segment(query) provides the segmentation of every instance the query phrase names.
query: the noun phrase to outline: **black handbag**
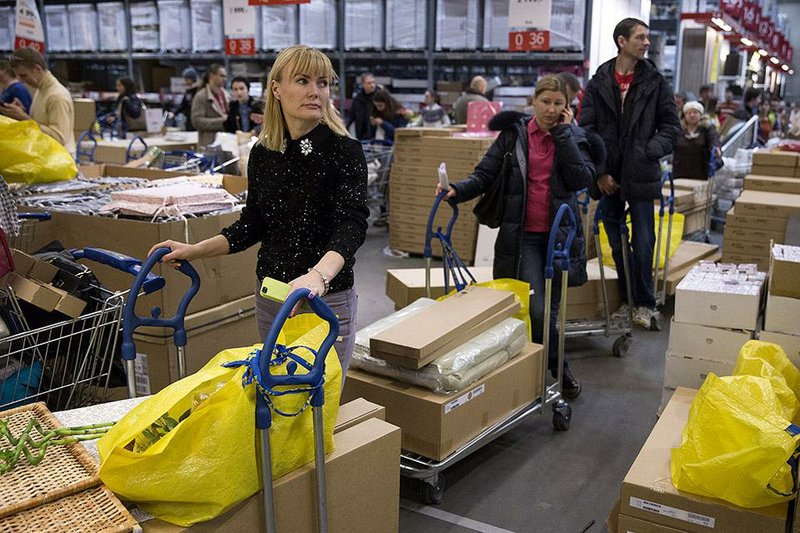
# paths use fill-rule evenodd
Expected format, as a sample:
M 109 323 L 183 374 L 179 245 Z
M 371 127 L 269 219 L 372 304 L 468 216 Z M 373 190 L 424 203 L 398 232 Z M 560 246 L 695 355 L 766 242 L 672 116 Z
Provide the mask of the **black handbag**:
M 502 222 L 505 204 L 505 192 L 506 176 L 512 156 L 511 152 L 507 152 L 504 156 L 500 171 L 489 189 L 483 194 L 481 198 L 473 208 L 473 212 L 476 216 L 480 224 L 486 225 L 491 228 L 498 228 Z

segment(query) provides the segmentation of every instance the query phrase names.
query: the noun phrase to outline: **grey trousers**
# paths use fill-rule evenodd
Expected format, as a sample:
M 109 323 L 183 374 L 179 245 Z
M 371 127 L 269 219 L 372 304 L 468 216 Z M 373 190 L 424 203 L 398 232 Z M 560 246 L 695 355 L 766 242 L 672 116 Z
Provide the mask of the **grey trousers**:
M 339 337 L 334 346 L 342 368 L 342 380 L 343 384 L 350 363 L 355 343 L 357 308 L 357 295 L 355 289 L 351 289 L 330 293 L 323 297 L 323 301 L 329 305 L 338 318 L 340 327 Z M 256 288 L 256 300 L 255 313 L 260 339 L 263 342 L 267 335 L 274 319 L 280 309 L 281 304 L 260 296 L 260 282 Z M 300 313 L 312 311 L 301 310 Z

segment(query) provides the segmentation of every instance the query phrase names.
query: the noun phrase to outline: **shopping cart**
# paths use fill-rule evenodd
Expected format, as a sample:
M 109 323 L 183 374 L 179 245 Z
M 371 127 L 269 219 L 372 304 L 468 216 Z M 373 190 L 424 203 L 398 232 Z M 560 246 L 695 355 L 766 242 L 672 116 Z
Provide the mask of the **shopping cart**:
M 36 401 L 45 401 L 51 410 L 62 410 L 103 400 L 106 396 L 113 363 L 118 353 L 118 340 L 125 298 L 129 291 L 110 291 L 100 286 L 93 286 L 89 293 L 88 312 L 77 318 L 33 328 L 14 290 L 11 286 L 0 289 L 0 299 L 7 328 L 6 336 L 0 339 L 0 369 L 2 394 L 0 410 Z M 97 262 L 135 275 L 138 269 L 138 260 L 105 250 L 93 248 L 72 251 L 73 258 Z M 163 285 L 163 277 L 149 276 L 143 288 L 150 293 Z
M 273 321 L 262 348 L 256 352 L 257 363 L 252 366 L 257 387 L 255 422 L 260 438 L 260 460 L 262 479 L 266 532 L 272 533 L 276 532 L 269 432 L 272 422 L 272 413 L 268 395 L 299 394 L 308 394 L 313 416 L 318 532 L 328 532 L 326 477 L 323 420 L 325 360 L 339 333 L 339 321 L 329 306 L 320 297 L 310 297 L 309 289 L 298 289 L 291 293 L 278 312 Z M 329 331 L 317 351 L 311 350 L 315 360 L 310 363 L 277 344 L 278 335 L 291 311 L 301 300 L 306 300 L 313 311 L 329 323 Z M 287 375 L 272 374 L 269 369 L 272 365 L 282 363 L 288 357 Z
M 401 475 L 421 481 L 421 496 L 426 503 L 439 504 L 443 498 L 445 483 L 443 471 L 519 425 L 532 414 L 544 414 L 546 405 L 552 406 L 554 428 L 558 430 L 569 430 L 572 408 L 561 398 L 562 372 L 558 371 L 557 382 L 547 386 L 547 364 L 542 364 L 541 378 L 543 386 L 541 396 L 511 413 L 505 418 L 486 428 L 443 460 L 434 460 L 415 453 L 402 450 L 400 460 Z M 454 260 L 445 262 L 443 266 L 445 285 L 449 276 L 453 276 L 455 288 L 467 286 L 467 277 L 474 283 L 474 278 L 452 248 L 449 235 L 458 215 L 457 204 L 448 202 L 453 211 L 444 234 L 439 227 L 435 233 L 432 228 L 435 214 L 448 191 L 443 191 L 436 197 L 428 223 L 425 242 L 426 258 L 426 291 L 430 293 L 430 255 L 432 239 L 437 238 L 442 243 L 443 253 L 452 255 Z M 556 232 L 552 232 L 548 251 L 546 274 L 546 306 L 547 310 L 552 292 L 553 263 L 559 260 L 563 273 L 561 311 L 562 321 L 566 307 L 566 278 L 569 268 L 569 248 L 576 231 L 576 221 L 569 207 L 565 205 L 559 209 L 552 227 L 558 227 L 568 211 L 569 229 L 565 247 L 555 244 Z M 545 319 L 543 353 L 547 355 L 549 347 L 549 311 Z M 563 365 L 564 351 L 563 335 L 559 336 L 558 368 Z
M 674 183 L 671 171 L 665 171 L 661 178 L 661 184 L 659 200 L 659 221 L 655 251 L 653 275 L 653 290 L 657 307 L 662 305 L 666 302 L 667 279 L 669 272 L 670 257 L 669 250 L 671 242 L 673 223 L 675 211 L 674 206 L 675 201 L 674 196 Z M 663 271 L 660 270 L 661 246 L 663 237 L 663 231 L 665 211 L 665 207 L 668 207 L 669 216 L 667 233 L 666 237 L 667 241 L 665 248 L 664 265 Z M 667 180 L 669 183 L 669 196 L 665 197 L 663 194 L 663 188 Z M 660 324 L 655 318 L 655 324 L 651 325 L 651 329 L 656 329 L 660 330 Z M 659 274 L 661 271 L 661 289 L 659 289 Z
M 392 160 L 392 146 L 391 141 L 362 141 L 362 146 L 368 169 L 367 190 L 367 200 L 370 211 L 369 223 L 373 223 L 377 220 L 385 220 L 388 215 L 388 195 L 389 177 Z
M 459 215 L 459 210 L 456 202 L 452 201 L 447 202 L 452 209 L 453 213 L 446 226 L 446 230 L 442 233 L 442 228 L 438 227 L 436 231 L 433 230 L 434 220 L 439 207 L 448 191 L 443 191 L 436 196 L 428 218 L 423 255 L 425 262 L 425 277 L 426 297 L 431 298 L 431 285 L 430 278 L 432 258 L 432 242 L 435 238 L 441 243 L 445 294 L 449 293 L 449 281 L 452 277 L 455 288 L 460 291 L 470 283 L 476 283 L 475 279 L 454 249 L 452 243 L 452 233 L 453 227 Z

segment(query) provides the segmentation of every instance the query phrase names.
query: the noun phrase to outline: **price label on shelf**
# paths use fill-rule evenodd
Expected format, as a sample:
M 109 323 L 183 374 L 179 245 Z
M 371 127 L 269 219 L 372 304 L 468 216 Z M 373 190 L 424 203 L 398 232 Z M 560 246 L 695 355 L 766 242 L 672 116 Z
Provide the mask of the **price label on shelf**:
M 253 37 L 247 38 L 231 38 L 225 37 L 225 54 L 231 56 L 242 56 L 253 55 L 256 53 L 255 40 Z
M 223 21 L 225 40 L 225 54 L 231 56 L 244 56 L 256 54 L 255 38 L 256 24 L 255 8 L 249 6 L 246 0 L 223 0 Z
M 34 0 L 17 0 L 15 9 L 16 15 L 16 21 L 14 45 L 15 49 L 26 47 L 33 48 L 41 53 L 45 52 L 45 44 L 43 27 L 36 4 Z
M 509 51 L 546 51 L 550 49 L 550 32 L 546 30 L 536 30 L 532 31 L 509 32 Z

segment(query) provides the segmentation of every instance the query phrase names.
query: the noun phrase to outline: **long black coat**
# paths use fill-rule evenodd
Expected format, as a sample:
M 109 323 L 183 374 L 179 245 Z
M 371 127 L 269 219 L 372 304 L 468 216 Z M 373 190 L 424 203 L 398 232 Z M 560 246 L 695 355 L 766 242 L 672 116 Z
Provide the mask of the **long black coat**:
M 474 198 L 488 190 L 495 179 L 505 179 L 505 207 L 495 246 L 493 273 L 495 278 L 519 278 L 522 241 L 527 202 L 528 160 L 528 124 L 532 117 L 519 114 L 502 113 L 507 119 L 505 124 L 500 124 L 501 133 L 469 177 L 453 185 L 457 192 L 456 198 L 458 202 L 464 202 Z M 570 206 L 577 222 L 577 231 L 570 250 L 569 285 L 582 285 L 587 280 L 585 245 L 580 215 L 575 192 L 587 187 L 595 178 L 595 169 L 590 154 L 590 146 L 584 131 L 575 125 L 557 125 L 550 130 L 555 146 L 555 158 L 550 180 L 550 217 L 551 223 L 560 205 L 566 203 Z M 512 159 L 504 176 L 499 176 L 504 157 L 509 152 Z M 564 242 L 567 231 L 567 221 L 563 220 L 559 231 L 558 242 Z
M 615 58 L 600 66 L 592 79 L 588 82 L 581 105 L 579 124 L 589 132 L 596 132 L 605 142 L 607 153 L 605 165 L 597 165 L 597 178 L 608 173 L 619 183 L 623 200 L 651 200 L 659 197 L 661 172 L 659 165 L 660 158 L 673 152 L 677 136 L 681 129 L 674 101 L 672 88 L 650 60 L 646 59 L 638 61 L 633 82 L 626 98 L 625 108 L 631 106 L 625 129 L 619 89 L 614 77 Z

